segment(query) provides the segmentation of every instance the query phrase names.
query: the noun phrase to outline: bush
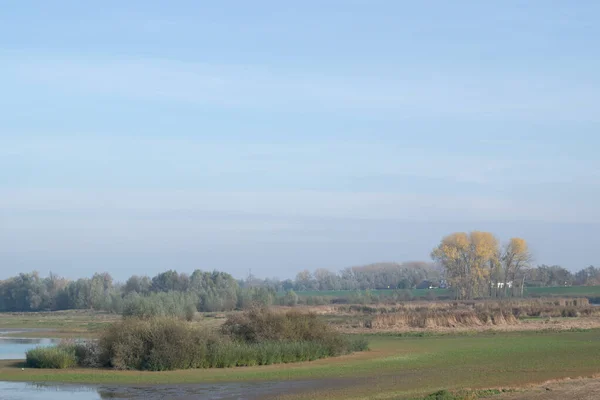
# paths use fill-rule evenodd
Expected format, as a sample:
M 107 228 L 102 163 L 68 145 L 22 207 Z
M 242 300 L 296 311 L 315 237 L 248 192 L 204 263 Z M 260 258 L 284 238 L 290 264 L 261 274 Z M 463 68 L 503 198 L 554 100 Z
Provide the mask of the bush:
M 288 290 L 285 295 L 284 300 L 285 305 L 290 306 L 296 306 L 298 303 L 298 295 L 292 290 Z
M 349 352 L 355 352 L 368 351 L 369 349 L 369 344 L 368 340 L 364 337 L 357 337 L 349 339 L 348 340 L 349 347 L 348 348 Z
M 319 319 L 315 313 L 304 313 L 294 310 L 283 313 L 271 311 L 267 308 L 255 307 L 241 313 L 230 315 L 222 327 L 222 333 L 244 342 L 253 343 L 273 341 L 319 341 L 334 334 L 339 335 L 324 321 Z
M 85 341 L 87 342 L 77 343 L 74 346 L 74 350 L 78 366 L 92 368 L 100 368 L 107 365 L 107 356 L 104 354 L 97 341 Z
M 257 306 L 266 307 L 271 306 L 274 302 L 276 297 L 276 293 L 272 289 L 261 287 L 251 287 L 249 288 L 240 289 L 237 298 L 237 305 L 239 309 L 247 309 L 252 308 Z
M 194 324 L 175 318 L 125 318 L 107 328 L 99 341 L 81 343 L 65 342 L 52 348 L 35 349 L 28 353 L 28 366 L 40 368 L 66 368 L 78 365 L 85 367 L 110 367 L 121 370 L 144 370 L 159 371 L 195 368 L 223 368 L 309 361 L 368 349 L 368 344 L 364 338 L 351 339 L 336 332 L 313 314 L 303 314 L 296 311 L 280 314 L 259 308 L 228 318 L 220 336 Z
M 322 296 L 308 296 L 307 298 L 306 296 L 305 304 L 311 306 L 316 306 L 329 304 L 330 302 L 326 297 Z
M 397 301 L 410 301 L 414 300 L 414 297 L 412 291 L 408 289 L 405 289 L 401 290 L 395 291 L 393 298 Z
M 253 308 L 243 313 L 230 316 L 222 327 L 222 333 L 240 342 L 250 344 L 279 342 L 284 343 L 309 343 L 310 349 L 304 348 L 305 352 L 300 352 L 296 357 L 304 359 L 307 352 L 315 358 L 315 354 L 322 354 L 316 358 L 342 355 L 354 351 L 361 351 L 367 349 L 366 340 L 352 341 L 331 328 L 326 322 L 320 319 L 313 313 L 304 313 L 294 310 L 283 313 L 277 313 L 264 308 Z M 298 347 L 291 348 L 296 351 Z
M 130 369 L 141 370 L 151 370 L 155 371 L 204 367 L 208 344 L 216 340 L 212 334 L 187 322 L 172 318 L 155 318 L 143 320 L 135 318 L 126 318 L 121 321 L 110 326 L 100 339 L 99 346 L 106 355 L 106 364 L 112 368 L 126 370 Z
M 224 335 L 219 337 L 203 329 L 183 321 L 167 318 L 159 318 L 142 320 L 129 318 L 109 327 L 98 344 L 106 356 L 105 365 L 118 369 L 130 369 L 158 371 L 193 368 L 222 368 L 308 361 L 367 349 L 367 342 L 363 339 L 351 340 L 333 331 L 313 315 L 294 312 L 283 314 L 276 314 L 263 309 L 254 309 L 229 319 L 225 324 L 230 328 L 223 328 Z M 258 328 L 262 323 L 264 329 L 258 333 Z
M 74 349 L 72 347 L 60 346 L 53 346 L 51 347 L 38 347 L 26 352 L 26 366 L 32 368 L 38 368 L 61 369 L 71 368 L 77 366 L 77 360 Z
M 172 292 L 160 292 L 147 295 L 141 295 L 133 293 L 125 297 L 122 306 L 122 315 L 126 317 L 131 317 L 133 316 L 143 318 L 162 317 L 175 316 L 192 320 L 197 310 L 197 305 L 199 301 L 198 297 L 194 294 L 171 291 Z

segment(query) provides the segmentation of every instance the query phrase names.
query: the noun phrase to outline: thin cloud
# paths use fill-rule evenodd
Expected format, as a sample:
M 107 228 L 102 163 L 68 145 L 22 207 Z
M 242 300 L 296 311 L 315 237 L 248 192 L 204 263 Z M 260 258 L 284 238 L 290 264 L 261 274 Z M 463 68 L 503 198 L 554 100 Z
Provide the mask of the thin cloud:
M 273 67 L 217 65 L 158 59 L 124 59 L 80 58 L 10 57 L 5 54 L 0 68 L 7 83 L 17 81 L 29 88 L 47 87 L 60 92 L 75 95 L 107 95 L 139 101 L 182 102 L 203 106 L 237 108 L 304 111 L 325 111 L 344 110 L 367 113 L 394 113 L 395 117 L 468 116 L 482 118 L 535 118 L 598 119 L 593 105 L 598 103 L 598 82 L 590 82 L 586 85 L 577 84 L 568 77 L 506 76 L 478 72 L 473 74 L 449 72 L 443 77 L 421 72 L 399 70 L 396 76 L 373 77 L 346 75 L 315 76 L 308 72 Z
M 576 210 L 563 209 L 560 203 L 544 202 L 526 199 L 513 200 L 500 198 L 452 195 L 445 196 L 372 192 L 368 193 L 351 193 L 315 191 L 263 192 L 210 192 L 194 190 L 163 191 L 99 190 L 15 189 L 11 190 L 0 190 L 0 213 L 20 213 L 46 211 L 62 212 L 67 210 L 100 215 L 108 215 L 113 212 L 167 212 L 177 211 L 257 214 L 284 217 L 359 218 L 372 219 L 401 219 L 417 221 L 498 220 L 521 220 L 555 222 L 585 222 L 600 221 L 600 214 L 586 202 L 580 203 Z

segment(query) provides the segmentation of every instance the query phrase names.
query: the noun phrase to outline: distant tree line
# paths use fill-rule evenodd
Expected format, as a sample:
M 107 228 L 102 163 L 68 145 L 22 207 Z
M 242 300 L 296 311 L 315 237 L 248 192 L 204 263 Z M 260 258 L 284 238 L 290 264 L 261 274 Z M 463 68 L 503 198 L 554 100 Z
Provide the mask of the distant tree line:
M 537 287 L 573 286 L 595 286 L 600 285 L 600 268 L 590 266 L 575 273 L 573 273 L 563 267 L 556 265 L 551 266 L 545 265 L 540 265 L 527 271 L 525 282 L 526 286 Z
M 359 302 L 372 295 L 371 289 L 413 289 L 422 286 L 422 282 L 438 283 L 447 279 L 458 297 L 484 297 L 492 295 L 511 295 L 514 290 L 498 284 L 520 279 L 527 286 L 542 286 L 600 285 L 600 269 L 592 266 L 573 273 L 560 266 L 541 265 L 534 268 L 530 267 L 528 249 L 520 244 L 510 243 L 503 248 L 494 247 L 494 252 L 477 248 L 484 242 L 474 236 L 460 239 L 444 239 L 438 248 L 446 252 L 445 259 L 438 258 L 440 269 L 431 263 L 418 262 L 402 263 L 380 263 L 357 267 L 346 268 L 337 273 L 318 268 L 314 273 L 304 270 L 297 274 L 296 279 L 258 279 L 252 276 L 239 281 L 225 272 L 196 270 L 191 275 L 171 270 L 160 273 L 153 277 L 133 275 L 123 283 L 115 282 L 109 273 L 96 273 L 92 277 L 69 280 L 51 273 L 46 277 L 41 277 L 38 272 L 25 273 L 0 281 L 0 312 L 19 312 L 75 309 L 108 311 L 125 315 L 150 316 L 178 316 L 190 318 L 197 312 L 216 312 L 247 308 L 251 306 L 275 304 L 293 306 L 300 302 L 297 292 L 316 292 L 336 290 L 352 291 Z M 450 246 L 458 244 L 452 240 L 468 240 L 462 249 L 475 252 L 462 254 L 463 259 L 472 264 L 460 266 L 452 257 L 458 257 L 458 250 Z M 317 295 L 303 299 L 304 303 L 319 305 L 324 298 Z M 409 290 L 396 291 L 399 300 L 410 300 Z
M 224 311 L 247 307 L 251 304 L 267 305 L 272 304 L 276 296 L 275 290 L 267 287 L 243 287 L 229 274 L 217 271 L 211 272 L 195 271 L 190 275 L 170 270 L 152 277 L 132 275 L 124 284 L 116 283 L 108 273 L 94 274 L 92 278 L 83 278 L 71 281 L 52 274 L 45 278 L 41 277 L 37 272 L 24 273 L 0 282 L 0 311 L 11 312 L 77 309 L 102 310 L 130 315 L 146 316 L 159 315 L 169 315 L 190 316 L 197 311 Z
M 250 276 L 243 284 L 249 285 L 272 288 L 278 292 L 284 292 L 291 290 L 296 292 L 315 291 L 359 290 L 378 289 L 409 289 L 414 288 L 425 280 L 439 281 L 443 272 L 432 263 L 418 262 L 408 262 L 406 263 L 377 263 L 364 266 L 359 266 L 346 268 L 337 273 L 324 269 L 318 269 L 313 272 L 306 270 L 299 272 L 294 280 L 290 279 L 285 280 L 269 279 L 260 280 Z
M 0 282 L 0 311 L 16 312 L 29 311 L 79 309 L 102 310 L 130 315 L 148 316 L 153 315 L 169 315 L 190 316 L 196 311 L 213 312 L 247 308 L 252 305 L 270 305 L 275 303 L 283 305 L 296 305 L 299 299 L 296 292 L 310 291 L 388 289 L 411 289 L 424 280 L 439 280 L 441 272 L 431 264 L 419 262 L 403 263 L 380 263 L 365 266 L 346 268 L 337 274 L 325 269 L 317 269 L 313 274 L 307 270 L 299 272 L 294 280 L 265 279 L 261 280 L 251 276 L 243 280 L 236 280 L 229 274 L 217 271 L 209 272 L 198 270 L 189 275 L 172 270 L 160 273 L 153 277 L 133 275 L 123 283 L 115 282 L 109 273 L 96 273 L 90 278 L 68 280 L 51 273 L 48 277 L 41 277 L 37 272 L 23 273 Z

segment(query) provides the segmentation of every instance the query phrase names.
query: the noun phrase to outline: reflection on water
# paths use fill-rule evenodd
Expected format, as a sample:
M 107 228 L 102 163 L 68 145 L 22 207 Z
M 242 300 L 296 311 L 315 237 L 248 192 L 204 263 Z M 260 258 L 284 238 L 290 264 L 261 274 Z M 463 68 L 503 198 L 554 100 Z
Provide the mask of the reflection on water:
M 96 389 L 92 387 L 81 387 L 65 385 L 57 386 L 53 386 L 37 385 L 28 383 L 14 382 L 0 382 L 0 400 L 35 400 L 39 399 L 48 400 L 74 399 L 83 400 L 97 400 L 101 398 Z
M 34 400 L 38 399 L 51 400 L 67 399 L 89 400 L 112 399 L 148 400 L 177 399 L 203 399 L 226 400 L 243 399 L 247 400 L 279 395 L 305 389 L 314 388 L 317 382 L 313 381 L 284 381 L 282 382 L 226 383 L 214 384 L 200 384 L 140 386 L 94 386 L 52 385 L 16 382 L 0 382 L 0 400 Z
M 23 359 L 25 358 L 25 353 L 31 349 L 40 346 L 48 346 L 57 343 L 57 340 L 46 338 L 38 338 L 34 339 L 26 338 L 4 338 L 0 337 L 0 360 Z

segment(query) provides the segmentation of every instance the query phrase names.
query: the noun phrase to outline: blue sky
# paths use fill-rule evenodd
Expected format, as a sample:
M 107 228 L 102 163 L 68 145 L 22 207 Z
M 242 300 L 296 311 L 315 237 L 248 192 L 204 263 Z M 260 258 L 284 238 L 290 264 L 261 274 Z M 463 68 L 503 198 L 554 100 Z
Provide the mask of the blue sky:
M 221 269 L 242 277 L 250 267 L 256 275 L 288 277 L 305 268 L 338 268 L 377 261 L 425 260 L 442 235 L 458 230 L 493 230 L 503 241 L 514 235 L 528 239 L 539 263 L 556 263 L 574 269 L 600 263 L 595 247 L 600 239 L 600 161 L 596 158 L 600 142 L 600 76 L 599 29 L 600 3 L 592 1 L 415 2 L 411 1 L 351 1 L 255 2 L 135 1 L 122 2 L 24 1 L 3 4 L 0 15 L 0 278 L 22 271 L 55 272 L 72 277 L 103 269 L 122 279 L 135 272 L 152 274 L 167 269 Z

